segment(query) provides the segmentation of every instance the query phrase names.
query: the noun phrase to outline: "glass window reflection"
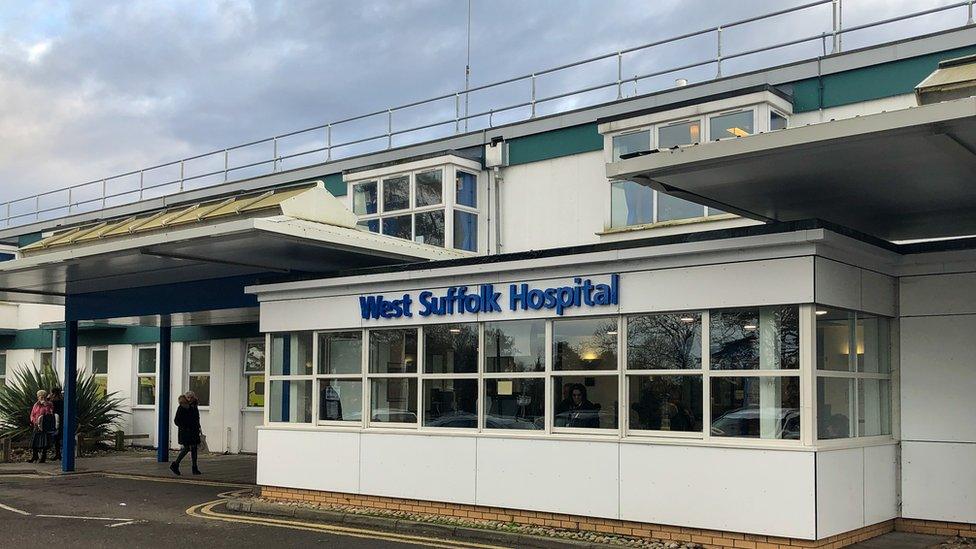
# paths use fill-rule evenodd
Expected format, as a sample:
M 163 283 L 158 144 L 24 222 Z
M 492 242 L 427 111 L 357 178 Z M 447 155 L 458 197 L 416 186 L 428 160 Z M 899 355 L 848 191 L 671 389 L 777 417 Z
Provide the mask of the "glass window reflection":
M 349 380 L 339 379 L 321 379 L 319 383 L 319 421 L 352 421 L 359 422 L 362 418 L 362 381 L 358 379 Z
M 766 377 L 715 377 L 711 379 L 711 415 L 710 434 L 717 437 L 737 437 L 771 439 L 800 439 L 799 377 L 788 377 L 770 376 Z
M 711 117 L 709 129 L 710 131 L 710 138 L 712 141 L 729 138 L 746 136 L 754 133 L 753 110 L 747 110 Z
M 682 376 L 659 375 L 661 376 L 629 376 L 629 393 L 630 405 L 629 428 L 636 430 L 670 431 L 677 432 L 700 432 L 702 428 L 702 379 L 700 375 Z
M 565 428 L 596 429 L 616 429 L 618 413 L 618 378 L 614 375 L 609 376 L 553 376 L 554 406 L 554 426 Z
M 710 348 L 711 368 L 717 370 L 783 369 L 799 369 L 799 327 L 798 308 L 794 306 L 784 306 L 710 311 Z
M 553 370 L 610 370 L 617 369 L 617 318 L 586 318 L 584 319 L 560 320 L 552 322 L 553 336 Z
M 620 160 L 621 156 L 630 153 L 646 151 L 650 150 L 650 130 L 645 130 L 632 133 L 617 135 L 612 138 L 612 154 L 613 161 Z
M 417 373 L 416 359 L 417 355 L 417 329 L 392 329 L 390 330 L 374 330 L 369 332 L 369 371 L 373 373 Z
M 654 223 L 654 191 L 650 187 L 629 181 L 612 181 L 611 186 L 611 227 L 615 228 L 646 224 Z
M 509 378 L 505 379 L 485 379 L 485 429 L 543 430 L 545 427 L 544 418 L 545 396 L 545 380 L 541 378 Z
M 362 371 L 362 331 L 356 331 L 320 333 L 318 337 L 318 373 L 323 374 L 356 374 Z
M 371 380 L 371 404 L 370 421 L 376 423 L 417 423 L 417 379 L 412 377 L 400 377 L 398 378 L 376 378 Z
M 424 426 L 439 428 L 478 428 L 477 409 L 478 379 L 427 379 L 423 381 L 424 395 Z
M 627 369 L 657 369 L 661 370 L 682 369 L 700 369 L 702 344 L 701 337 L 701 313 L 668 313 L 636 316 L 628 317 L 627 328 Z
M 383 211 L 387 212 L 409 208 L 410 204 L 410 181 L 409 176 L 405 175 L 383 180 Z
M 432 325 L 424 327 L 424 373 L 478 373 L 478 354 L 479 344 L 478 325 L 474 323 L 452 324 Z
M 518 372 L 543 371 L 545 367 L 545 320 L 529 320 L 525 321 L 485 322 L 486 372 Z

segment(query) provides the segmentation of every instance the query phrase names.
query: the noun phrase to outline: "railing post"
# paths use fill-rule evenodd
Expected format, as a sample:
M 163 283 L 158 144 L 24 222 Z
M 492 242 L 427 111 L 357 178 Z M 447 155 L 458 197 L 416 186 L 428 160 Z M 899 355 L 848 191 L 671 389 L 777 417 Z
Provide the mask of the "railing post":
M 106 209 L 107 191 L 107 180 L 103 178 L 102 183 L 102 209 Z
M 387 132 L 388 140 L 388 149 L 392 148 L 392 109 L 388 109 L 388 134 Z
M 70 214 L 72 210 L 72 194 L 73 188 L 69 187 L 68 190 L 68 199 L 67 210 L 68 214 Z
M 224 181 L 226 182 L 228 179 L 229 157 L 229 153 L 228 149 L 224 149 Z
M 331 129 L 333 125 L 329 124 L 327 126 L 326 138 L 327 152 L 327 161 L 331 160 L 332 135 Z
M 530 118 L 534 118 L 536 114 L 536 75 L 532 73 L 531 78 L 531 109 Z
M 140 186 L 139 195 L 139 200 L 143 200 L 144 190 L 144 171 L 140 169 L 140 175 L 139 188 Z
M 460 94 L 456 92 L 455 97 L 455 134 L 460 133 Z
M 11 202 L 7 202 L 6 205 L 6 225 L 7 227 L 11 226 L 12 221 L 11 216 Z
M 185 160 L 181 159 L 180 162 L 179 190 L 181 193 L 184 189 L 185 173 Z
M 833 39 L 832 48 L 832 53 L 839 53 L 841 50 L 841 36 L 840 31 L 842 27 L 841 14 L 841 4 L 840 0 L 832 0 L 832 35 Z
M 716 65 L 716 78 L 720 78 L 722 75 L 721 65 L 722 59 L 722 28 L 720 25 L 717 29 L 717 50 Z
M 39 195 L 35 195 L 35 220 L 39 220 L 40 210 L 40 197 Z
M 967 24 L 972 25 L 974 22 L 973 11 L 973 7 L 974 1 L 972 0 L 968 0 L 967 6 L 968 10 L 968 15 Z
M 272 173 L 276 173 L 278 168 L 278 140 L 277 136 L 273 138 L 273 156 Z
M 622 53 L 618 51 L 617 54 L 617 89 L 618 93 L 617 98 L 621 100 L 623 96 L 622 93 Z

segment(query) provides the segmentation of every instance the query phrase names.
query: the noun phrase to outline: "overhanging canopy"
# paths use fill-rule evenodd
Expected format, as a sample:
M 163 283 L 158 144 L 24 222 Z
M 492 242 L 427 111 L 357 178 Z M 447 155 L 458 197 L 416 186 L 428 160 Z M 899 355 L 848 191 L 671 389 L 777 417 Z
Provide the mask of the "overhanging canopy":
M 942 103 L 788 129 L 729 140 L 656 152 L 607 164 L 607 175 L 612 179 L 625 179 L 648 185 L 663 192 L 761 220 L 792 221 L 816 217 L 890 241 L 976 234 L 976 113 L 976 97 Z

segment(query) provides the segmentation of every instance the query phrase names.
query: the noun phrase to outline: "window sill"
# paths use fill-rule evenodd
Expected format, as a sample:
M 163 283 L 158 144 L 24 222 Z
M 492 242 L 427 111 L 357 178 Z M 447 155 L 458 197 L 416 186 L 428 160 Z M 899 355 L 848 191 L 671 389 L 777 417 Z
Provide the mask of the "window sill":
M 700 224 L 741 218 L 742 217 L 735 214 L 724 213 L 720 214 L 673 220 L 637 225 L 606 229 L 595 234 L 602 236 L 605 235 L 610 235 L 670 227 Z

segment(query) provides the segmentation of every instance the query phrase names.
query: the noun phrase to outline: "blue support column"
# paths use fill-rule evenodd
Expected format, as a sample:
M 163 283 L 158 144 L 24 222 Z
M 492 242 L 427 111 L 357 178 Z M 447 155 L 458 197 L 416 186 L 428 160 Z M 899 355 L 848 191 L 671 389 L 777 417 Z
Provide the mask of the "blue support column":
M 157 409 L 157 462 L 164 463 L 169 461 L 169 446 L 171 398 L 171 328 L 168 324 L 160 327 L 159 336 L 158 398 Z
M 66 321 L 66 330 L 64 364 L 64 381 L 63 385 L 64 415 L 62 419 L 63 438 L 62 443 L 62 459 L 61 464 L 63 472 L 72 472 L 75 468 L 77 417 L 77 358 L 78 336 L 78 320 Z

